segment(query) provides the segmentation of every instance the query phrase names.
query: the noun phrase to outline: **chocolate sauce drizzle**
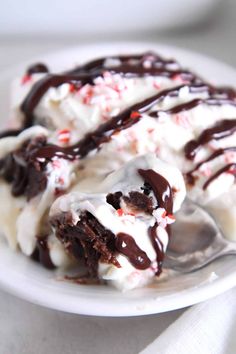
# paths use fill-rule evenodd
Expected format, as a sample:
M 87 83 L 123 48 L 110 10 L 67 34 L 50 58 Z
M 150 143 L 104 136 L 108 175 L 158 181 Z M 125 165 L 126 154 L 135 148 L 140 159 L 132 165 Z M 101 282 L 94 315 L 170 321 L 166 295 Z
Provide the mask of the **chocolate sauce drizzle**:
M 222 174 L 225 173 L 229 173 L 236 177 L 236 163 L 230 163 L 220 169 L 214 174 L 205 182 L 203 186 L 203 190 L 207 189 L 210 184 Z
M 149 268 L 151 264 L 151 260 L 150 260 L 145 252 L 139 248 L 134 239 L 129 235 L 125 233 L 118 233 L 116 237 L 116 242 L 115 244 L 116 248 L 119 252 L 127 257 L 132 265 L 137 269 L 142 270 Z
M 87 134 L 81 141 L 74 145 L 69 147 L 62 147 L 55 145 L 48 145 L 38 150 L 33 157 L 38 158 L 44 158 L 49 160 L 56 156 L 69 160 L 72 160 L 85 157 L 90 152 L 95 149 L 99 148 L 100 145 L 109 141 L 114 134 L 130 127 L 135 124 L 141 119 L 141 115 L 149 110 L 158 103 L 168 96 L 173 97 L 178 96 L 179 90 L 187 85 L 180 85 L 179 87 L 164 90 L 157 94 L 138 103 L 133 105 L 122 112 L 119 115 L 115 116 L 105 123 L 100 125 L 95 131 Z M 176 106 L 169 110 L 168 113 L 171 114 L 181 111 L 193 108 L 195 103 L 190 102 Z M 188 85 L 191 92 L 209 92 L 210 88 L 205 85 Z M 214 99 L 214 104 L 224 104 L 223 99 Z M 236 101 L 228 100 L 232 104 L 236 105 Z M 137 113 L 133 118 L 132 113 Z M 158 115 L 155 111 L 155 116 L 159 116 Z M 150 116 L 154 116 L 151 112 Z
M 150 169 L 148 170 L 139 169 L 138 172 L 143 179 L 147 183 L 151 186 L 158 203 L 158 207 L 164 208 L 169 215 L 173 212 L 173 195 L 171 187 L 168 181 L 162 176 L 153 170 Z M 165 254 L 163 245 L 161 241 L 158 237 L 157 232 L 158 223 L 156 222 L 153 226 L 149 228 L 148 232 L 152 242 L 154 248 L 156 253 L 156 257 L 158 268 L 156 273 L 157 277 L 162 271 L 162 266 L 164 258 L 164 254 Z
M 21 105 L 21 110 L 24 114 L 25 118 L 24 123 L 24 129 L 28 128 L 32 126 L 34 122 L 34 110 L 43 96 L 48 90 L 49 88 L 53 87 L 57 87 L 65 83 L 71 83 L 78 82 L 82 84 L 88 83 L 92 83 L 92 79 L 91 76 L 86 74 L 78 76 L 79 75 L 71 75 L 67 74 L 63 75 L 57 75 L 49 74 L 43 78 L 35 83 L 30 91 L 24 100 Z
M 45 268 L 50 269 L 54 269 L 55 267 L 51 259 L 48 244 L 48 237 L 40 238 L 38 236 L 35 250 L 31 257 L 33 259 L 42 264 Z
M 107 58 L 100 58 L 61 74 L 50 74 L 35 83 L 27 96 L 21 105 L 21 109 L 25 116 L 24 128 L 30 127 L 34 121 L 34 110 L 44 94 L 45 94 L 50 87 L 56 87 L 64 83 L 70 83 L 78 85 L 90 84 L 93 85 L 96 77 L 102 76 L 105 71 L 113 74 L 117 73 L 123 76 L 128 77 L 161 76 L 173 78 L 178 76 L 189 83 L 198 84 L 204 82 L 192 72 L 178 68 L 177 70 L 171 70 L 167 65 L 174 64 L 178 65 L 174 60 L 165 60 L 159 56 L 153 53 L 143 53 L 145 54 L 138 55 L 122 56 L 114 58 L 120 61 L 119 65 L 108 67 L 105 65 Z M 143 66 L 143 62 L 152 56 L 152 59 L 150 67 Z M 36 65 L 28 69 L 29 71 L 40 69 L 42 68 L 40 63 L 39 67 Z M 133 64 L 129 62 L 134 60 L 138 60 L 138 63 Z
M 22 129 L 9 129 L 7 130 L 6 130 L 2 132 L 0 132 L 0 139 L 3 138 L 13 136 L 11 137 L 18 136 L 22 131 Z
M 192 140 L 187 143 L 184 148 L 185 156 L 187 159 L 192 160 L 194 159 L 198 151 L 201 147 L 202 146 L 206 144 L 212 140 L 219 140 L 227 137 L 230 136 L 236 132 L 236 119 L 223 119 L 215 124 L 213 127 L 205 130 L 201 133 L 197 140 Z
M 42 147 L 35 150 L 31 153 L 30 161 L 36 161 L 42 164 L 40 169 L 42 173 L 45 168 L 48 161 L 55 157 L 63 158 L 71 161 L 83 158 L 95 149 L 99 149 L 102 144 L 109 142 L 113 134 L 118 133 L 122 130 L 126 129 L 135 124 L 141 119 L 142 114 L 150 110 L 153 106 L 167 97 L 177 97 L 182 87 L 188 86 L 190 92 L 194 93 L 207 92 L 210 98 L 205 99 L 195 99 L 189 102 L 175 106 L 165 112 L 169 114 L 173 114 L 194 108 L 196 105 L 203 104 L 215 105 L 228 104 L 236 105 L 235 94 L 234 90 L 227 88 L 216 88 L 203 82 L 192 73 L 192 82 L 189 84 L 184 84 L 174 88 L 164 90 L 153 96 L 138 103 L 133 105 L 118 115 L 112 118 L 107 122 L 101 125 L 94 131 L 85 135 L 85 137 L 77 143 L 68 147 L 62 147 L 45 143 Z M 55 87 L 65 82 L 78 83 L 78 81 L 82 84 L 89 83 L 93 84 L 93 80 L 96 76 L 101 74 L 105 69 L 114 72 L 120 72 L 125 75 L 133 75 L 142 76 L 148 74 L 166 75 L 166 73 L 171 76 L 182 73 L 186 73 L 183 69 L 171 70 L 167 67 L 175 61 L 166 61 L 151 52 L 146 54 L 133 56 L 124 56 L 117 58 L 122 62 L 119 65 L 107 68 L 104 63 L 107 58 L 103 58 L 96 60 L 67 72 L 61 75 L 56 75 L 50 74 L 37 82 L 35 84 L 22 104 L 22 110 L 26 116 L 25 127 L 32 126 L 34 119 L 33 115 L 34 110 L 42 96 L 50 87 Z M 149 56 L 153 57 L 151 66 L 147 68 L 143 67 L 143 63 Z M 162 111 L 150 112 L 150 116 L 158 117 Z M 133 66 L 128 62 L 132 59 L 140 61 Z M 40 159 L 45 161 L 39 162 Z
M 133 55 L 126 55 L 114 57 L 106 57 L 97 59 L 68 71 L 61 74 L 49 74 L 35 83 L 27 96 L 21 105 L 21 109 L 25 116 L 25 119 L 23 129 L 30 127 L 34 122 L 34 110 L 44 94 L 45 94 L 50 87 L 56 87 L 64 83 L 71 83 L 79 86 L 88 83 L 92 85 L 95 78 L 102 75 L 106 71 L 113 73 L 118 73 L 127 77 L 140 77 L 148 75 L 154 76 L 157 75 L 173 78 L 179 76 L 188 83 L 193 84 L 203 84 L 203 80 L 190 71 L 181 69 L 178 63 L 173 60 L 165 60 L 160 56 L 152 52 L 146 52 L 148 53 Z M 38 72 L 48 72 L 48 68 L 43 63 L 37 63 L 28 68 L 27 73 L 30 74 Z M 235 98 L 235 94 L 234 90 L 227 88 L 223 88 L 219 91 L 230 99 Z M 107 67 L 106 64 L 107 59 L 118 59 L 121 64 L 111 67 Z M 146 60 L 149 60 L 149 66 L 145 68 L 144 64 Z M 176 70 L 170 69 L 170 65 L 174 65 L 178 68 Z M 204 83 L 211 90 L 215 90 L 211 85 Z
M 45 64 L 41 63 L 36 63 L 28 67 L 28 68 L 26 72 L 27 75 L 31 75 L 37 73 L 47 73 L 49 72 L 48 68 Z
M 168 181 L 162 176 L 153 170 L 151 169 L 146 170 L 140 169 L 139 168 L 138 172 L 145 182 L 149 184 L 151 187 L 153 191 L 158 203 L 158 207 L 163 208 L 165 209 L 168 214 L 171 214 L 173 210 L 173 199 L 172 190 L 170 185 Z
M 130 61 L 139 61 L 138 66 L 143 65 L 147 59 L 149 62 L 149 66 L 152 67 L 160 67 L 174 65 L 178 67 L 179 67 L 179 64 L 173 59 L 166 59 L 155 53 L 150 51 L 148 51 L 148 52 L 140 54 L 125 55 L 115 56 L 111 56 L 99 58 L 88 62 L 86 64 L 78 66 L 68 72 L 72 74 L 76 73 L 101 69 L 109 69 L 106 64 L 107 60 L 118 60 L 123 64 L 130 64 Z
M 225 148 L 221 148 L 215 151 L 207 158 L 199 162 L 192 170 L 188 171 L 185 175 L 185 177 L 187 184 L 192 186 L 195 184 L 196 178 L 194 175 L 195 172 L 199 170 L 201 166 L 222 155 L 226 152 L 229 151 L 236 151 L 236 147 L 229 147 Z M 212 176 L 207 180 L 203 186 L 203 189 L 206 189 L 209 185 L 209 184 L 223 173 L 227 171 L 230 167 L 227 168 L 228 165 L 217 171 L 217 173 L 216 174 Z
M 159 110 L 157 111 L 151 112 L 150 115 L 152 117 L 157 117 L 161 114 L 165 113 L 171 115 L 180 113 L 186 111 L 190 110 L 202 104 L 204 104 L 210 106 L 220 106 L 226 104 L 236 106 L 236 102 L 234 99 L 224 98 L 214 98 L 200 99 L 196 98 L 198 99 L 193 99 L 192 101 L 175 106 L 168 110 L 164 111 Z

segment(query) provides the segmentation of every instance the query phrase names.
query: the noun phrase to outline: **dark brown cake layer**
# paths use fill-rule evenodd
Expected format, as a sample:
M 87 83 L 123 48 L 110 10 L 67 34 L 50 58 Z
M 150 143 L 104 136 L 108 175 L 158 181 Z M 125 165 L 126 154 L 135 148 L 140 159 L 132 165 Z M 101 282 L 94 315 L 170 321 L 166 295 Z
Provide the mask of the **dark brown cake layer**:
M 90 276 L 95 277 L 97 276 L 98 261 L 101 260 L 106 263 L 111 263 L 120 268 L 120 266 L 115 256 L 115 236 L 111 231 L 106 229 L 93 215 L 86 211 L 85 211 L 80 214 L 80 219 L 75 226 L 73 223 L 70 213 L 64 213 L 54 217 L 51 220 L 51 224 L 55 229 L 55 233 L 57 237 L 64 246 L 66 250 L 78 260 L 84 260 L 90 275 Z
M 75 224 L 73 223 L 72 216 L 69 212 L 60 214 L 55 216 L 51 219 L 51 223 L 55 231 L 56 236 L 64 246 L 67 251 L 79 260 L 84 260 L 91 277 L 97 277 L 98 261 L 112 264 L 120 268 L 120 266 L 116 258 L 117 254 L 122 254 L 129 259 L 129 262 L 136 268 L 140 270 L 145 270 L 151 266 L 151 261 L 147 255 L 136 243 L 134 238 L 126 233 L 120 232 L 116 234 L 107 229 L 89 212 L 84 210 L 78 211 L 79 221 Z M 153 170 L 137 170 L 137 172 L 143 179 L 144 184 L 140 186 L 140 191 L 130 191 L 126 196 L 120 191 L 106 195 L 106 202 L 112 206 L 117 212 L 117 217 L 124 215 L 124 211 L 120 208 L 123 200 L 129 210 L 129 214 L 135 214 L 141 212 L 147 215 L 152 215 L 153 210 L 158 207 L 166 208 L 167 213 L 172 213 L 173 197 L 171 188 L 167 180 Z M 157 231 L 158 223 L 156 222 L 153 227 L 147 224 L 147 233 L 149 236 L 156 252 L 157 270 L 156 274 L 159 275 L 162 270 L 162 265 L 164 257 L 164 249 L 162 244 L 158 237 Z M 155 198 L 147 196 L 153 191 Z
M 38 137 L 28 141 L 26 141 L 20 149 L 13 152 L 9 154 L 4 158 L 0 162 L 0 177 L 4 178 L 7 182 L 11 184 L 12 192 L 13 196 L 18 197 L 16 196 L 25 195 L 28 200 L 39 194 L 40 192 L 44 191 L 47 185 L 47 178 L 44 172 L 44 165 L 36 160 L 31 158 L 33 153 L 39 148 L 45 145 L 46 141 L 45 137 Z

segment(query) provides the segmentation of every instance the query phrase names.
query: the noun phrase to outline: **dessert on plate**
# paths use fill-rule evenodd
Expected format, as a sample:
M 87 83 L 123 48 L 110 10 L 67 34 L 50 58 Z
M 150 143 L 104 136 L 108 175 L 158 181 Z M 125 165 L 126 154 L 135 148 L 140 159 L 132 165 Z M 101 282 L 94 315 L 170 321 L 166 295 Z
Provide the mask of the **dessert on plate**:
M 48 268 L 76 267 L 82 262 L 86 267 L 86 277 L 93 280 L 98 279 L 123 290 L 143 286 L 162 277 L 162 265 L 171 232 L 171 225 L 186 196 L 199 203 L 211 212 L 227 237 L 233 241 L 236 236 L 236 189 L 235 185 L 236 165 L 236 91 L 231 88 L 214 86 L 178 64 L 175 60 L 165 59 L 153 52 L 140 54 L 115 56 L 96 59 L 61 73 L 52 73 L 45 64 L 37 63 L 28 68 L 24 76 L 13 82 L 12 107 L 12 119 L 7 130 L 0 134 L 0 194 L 2 202 L 0 206 L 0 227 L 10 246 L 37 260 Z

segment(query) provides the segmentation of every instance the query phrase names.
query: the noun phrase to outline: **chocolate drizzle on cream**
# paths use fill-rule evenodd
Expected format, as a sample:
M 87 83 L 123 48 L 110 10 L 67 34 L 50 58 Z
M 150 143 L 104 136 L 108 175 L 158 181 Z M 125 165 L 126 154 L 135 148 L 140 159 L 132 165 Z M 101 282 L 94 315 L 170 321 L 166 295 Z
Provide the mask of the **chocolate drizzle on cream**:
M 37 237 L 36 247 L 35 250 L 31 256 L 31 258 L 40 263 L 46 268 L 49 269 L 53 269 L 55 268 L 54 264 L 53 264 L 50 256 L 50 252 L 48 244 L 48 236 L 44 236 L 46 237 Z
M 133 55 L 126 55 L 114 57 L 106 57 L 97 59 L 60 74 L 49 74 L 44 77 L 35 83 L 20 107 L 25 117 L 23 129 L 27 128 L 33 125 L 34 121 L 34 110 L 45 93 L 52 87 L 57 87 L 65 83 L 70 83 L 79 87 L 85 84 L 94 84 L 93 80 L 98 76 L 102 76 L 104 72 L 117 73 L 126 77 L 160 76 L 168 77 L 174 79 L 178 77 L 180 78 L 188 84 L 197 85 L 206 85 L 210 91 L 215 90 L 211 85 L 204 83 L 202 79 L 201 79 L 193 73 L 189 71 L 181 69 L 178 63 L 173 60 L 165 60 L 160 56 L 152 52 L 146 52 L 148 53 Z M 43 63 L 37 63 L 28 68 L 27 73 L 29 75 L 36 73 L 48 73 L 48 68 Z M 230 100 L 235 98 L 235 91 L 229 88 L 216 89 Z M 112 66 L 107 65 L 108 61 L 113 64 Z M 192 104 L 199 104 L 201 103 L 196 101 Z M 193 92 L 200 92 L 195 90 L 193 87 Z M 115 66 L 113 62 L 118 63 Z M 148 62 L 148 66 L 144 64 Z
M 227 137 L 233 135 L 236 131 L 236 119 L 223 119 L 215 124 L 213 127 L 205 130 L 201 133 L 197 140 L 192 140 L 186 144 L 184 150 L 186 158 L 192 160 L 194 159 L 198 151 L 202 146 L 206 144 L 212 140 L 219 140 Z
M 49 72 L 48 68 L 45 64 L 41 63 L 36 63 L 28 67 L 28 68 L 26 72 L 27 75 L 31 75 L 37 73 L 47 73 Z
M 173 196 L 171 187 L 166 179 L 162 176 L 153 170 L 147 170 L 139 169 L 138 172 L 143 179 L 147 183 L 151 186 L 158 203 L 158 207 L 165 209 L 168 214 L 171 214 L 173 210 Z M 162 267 L 164 256 L 165 251 L 162 243 L 159 238 L 157 233 L 158 223 L 156 222 L 153 226 L 149 228 L 148 232 L 152 242 L 152 244 L 155 250 L 158 267 L 156 275 L 160 275 L 162 271 Z
M 83 85 L 87 83 L 93 84 L 93 79 L 107 71 L 112 73 L 117 72 L 128 77 L 133 76 L 141 77 L 145 75 L 163 75 L 173 78 L 177 75 L 189 75 L 187 83 L 169 89 L 163 90 L 155 95 L 131 106 L 116 116 L 112 117 L 108 122 L 102 124 L 94 131 L 87 134 L 77 143 L 68 147 L 63 147 L 46 143 L 37 149 L 35 149 L 30 153 L 30 162 L 40 164 L 40 171 L 43 173 L 48 162 L 54 157 L 66 159 L 71 161 L 81 159 L 93 151 L 100 148 L 103 144 L 109 142 L 113 135 L 136 124 L 142 118 L 142 114 L 146 112 L 152 117 L 158 117 L 161 113 L 174 114 L 191 109 L 201 104 L 214 105 L 223 105 L 225 104 L 236 105 L 235 94 L 235 90 L 228 88 L 217 88 L 205 83 L 195 75 L 179 68 L 178 64 L 172 60 L 165 60 L 153 53 L 146 53 L 141 55 L 127 56 L 123 56 L 115 58 L 102 58 L 71 70 L 59 75 L 49 74 L 35 83 L 31 90 L 22 104 L 21 108 L 25 116 L 25 121 L 24 128 L 30 127 L 34 122 L 34 110 L 37 105 L 44 94 L 51 87 L 56 87 L 66 82 L 78 85 Z M 178 97 L 180 90 L 186 86 L 190 93 L 207 93 L 209 98 L 203 99 L 195 99 L 191 101 L 177 105 L 165 111 L 151 111 L 152 107 L 163 100 L 167 97 Z M 37 64 L 29 70 L 42 70 L 41 66 Z M 106 65 L 108 59 L 112 61 L 112 66 Z M 8 133 L 13 135 L 18 133 L 14 131 Z M 118 60 L 118 65 L 113 63 Z M 144 62 L 149 61 L 147 66 Z M 8 134 L 4 132 L 4 137 Z
M 232 135 L 236 132 L 236 119 L 222 119 L 213 126 L 207 129 L 203 130 L 199 137 L 195 140 L 192 140 L 187 143 L 184 148 L 185 157 L 190 160 L 194 160 L 194 159 L 200 148 L 208 143 L 213 140 L 220 140 L 228 137 Z M 191 170 L 185 174 L 186 181 L 189 186 L 193 186 L 195 183 L 198 177 L 193 175 L 205 164 L 224 154 L 225 152 L 230 151 L 236 151 L 236 145 L 231 147 L 221 148 L 213 152 L 210 156 L 205 159 L 201 161 Z M 222 174 L 226 172 L 235 174 L 235 163 L 229 163 L 221 168 L 215 173 L 207 179 L 203 186 L 202 185 L 203 190 L 206 190 L 210 184 Z
M 151 187 L 157 200 L 158 206 L 159 207 L 164 208 L 168 214 L 171 214 L 173 210 L 173 198 L 171 186 L 165 178 L 153 170 L 150 169 L 148 170 L 139 169 L 138 172 L 145 182 L 149 184 Z
M 193 169 L 189 171 L 185 174 L 185 178 L 188 185 L 192 186 L 195 184 L 196 178 L 193 174 L 198 171 L 204 164 L 209 162 L 222 155 L 226 152 L 229 151 L 235 151 L 236 153 L 236 147 L 228 147 L 226 148 L 222 148 L 215 151 L 207 158 L 198 163 Z M 203 189 L 206 189 L 209 185 L 209 184 L 223 173 L 228 171 L 229 170 L 230 170 L 232 164 L 230 164 L 226 166 L 219 170 L 212 176 L 208 179 L 207 180 L 203 186 Z
M 173 59 L 165 59 L 159 55 L 150 51 L 145 53 L 128 55 L 112 56 L 104 57 L 93 60 L 77 67 L 69 71 L 71 74 L 85 71 L 89 71 L 101 69 L 109 69 L 108 64 L 107 66 L 107 61 L 111 61 L 115 62 L 119 61 L 118 67 L 120 64 L 126 64 L 135 65 L 131 63 L 138 61 L 138 66 L 145 66 L 145 62 L 148 61 L 149 67 L 163 67 L 174 66 L 179 68 L 179 64 Z
M 23 131 L 20 129 L 9 129 L 7 130 L 6 130 L 2 132 L 0 132 L 0 139 L 3 138 L 12 136 L 16 136 L 20 134 Z
M 21 105 L 21 109 L 25 116 L 24 127 L 26 128 L 31 126 L 34 121 L 34 110 L 45 93 L 52 87 L 57 87 L 65 83 L 69 83 L 81 86 L 85 84 L 94 84 L 94 79 L 103 75 L 104 72 L 109 72 L 113 74 L 117 73 L 128 78 L 134 77 L 155 76 L 161 76 L 171 78 L 179 77 L 188 83 L 198 84 L 203 83 L 201 79 L 191 72 L 186 70 L 180 69 L 178 64 L 172 60 L 165 60 L 153 53 L 144 53 L 146 54 L 138 55 L 123 56 L 112 58 L 101 58 L 61 74 L 49 74 L 34 84 L 31 90 Z M 119 65 L 106 66 L 106 63 L 108 59 L 119 61 Z M 144 66 L 145 60 L 149 60 L 150 65 Z M 168 68 L 172 65 L 177 66 L 176 70 Z M 31 68 L 31 71 L 37 69 L 37 65 Z
M 86 156 L 90 152 L 95 149 L 99 148 L 101 144 L 108 142 L 114 134 L 130 127 L 138 122 L 142 118 L 142 114 L 150 110 L 155 105 L 168 96 L 173 97 L 177 97 L 180 89 L 188 85 L 180 85 L 179 87 L 164 90 L 157 94 L 136 104 L 133 105 L 118 115 L 113 117 L 107 122 L 101 125 L 93 132 L 89 133 L 78 143 L 72 146 L 66 147 L 62 147 L 55 145 L 47 145 L 36 152 L 34 156 L 36 158 L 44 158 L 49 160 L 56 156 L 66 159 L 71 160 L 82 158 Z M 206 102 L 206 104 L 213 104 L 220 105 L 225 103 L 225 99 L 213 99 L 211 100 L 196 100 L 176 106 L 168 111 L 169 114 L 173 114 L 185 110 L 192 109 L 195 104 L 200 104 L 200 102 Z M 209 88 L 205 85 L 191 85 L 189 86 L 190 91 L 196 92 L 209 92 Z M 230 104 L 236 105 L 236 101 L 230 100 L 226 100 Z M 158 112 L 154 112 L 149 115 L 158 117 Z
M 203 186 L 203 190 L 207 189 L 208 186 L 216 179 L 221 175 L 224 173 L 228 173 L 234 175 L 232 176 L 236 177 L 236 163 L 230 163 L 220 169 L 215 173 L 205 182 Z
M 125 233 L 118 233 L 116 237 L 116 248 L 119 252 L 127 257 L 132 265 L 137 269 L 142 270 L 144 270 L 150 267 L 151 263 L 151 262 L 146 253 L 139 248 L 132 236 L 129 235 Z
M 196 98 L 198 99 L 193 99 L 192 101 L 175 106 L 168 110 L 164 111 L 159 110 L 154 112 L 151 112 L 150 116 L 153 117 L 157 117 L 161 114 L 164 113 L 170 115 L 177 114 L 186 111 L 190 110 L 202 104 L 204 104 L 210 106 L 220 106 L 226 104 L 232 105 L 236 106 L 236 101 L 232 99 L 224 98 L 214 98 L 200 99 Z
M 69 83 L 80 82 L 81 85 L 87 83 L 91 81 L 91 76 L 86 74 L 78 76 L 79 75 L 71 75 L 67 74 L 63 75 L 57 75 L 49 74 L 43 78 L 35 83 L 30 91 L 24 100 L 21 105 L 21 110 L 24 114 L 25 118 L 24 123 L 24 129 L 28 128 L 32 126 L 34 122 L 34 110 L 43 96 L 48 90 L 49 88 L 53 87 L 57 87 L 65 83 Z

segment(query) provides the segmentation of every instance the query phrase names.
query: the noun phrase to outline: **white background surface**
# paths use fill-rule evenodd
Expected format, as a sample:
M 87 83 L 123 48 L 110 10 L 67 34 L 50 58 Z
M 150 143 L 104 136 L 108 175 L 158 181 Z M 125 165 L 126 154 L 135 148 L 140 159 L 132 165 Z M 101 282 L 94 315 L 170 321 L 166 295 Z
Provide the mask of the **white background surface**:
M 215 6 L 220 0 L 141 0 L 121 0 L 112 2 L 109 0 L 91 0 L 87 1 L 81 0 L 41 0 L 36 2 L 29 0 L 8 0 L 1 3 L 0 21 L 2 24 L 2 33 L 7 34 L 15 34 L 17 29 L 18 34 L 24 34 L 27 32 L 34 34 L 47 35 L 48 33 L 65 34 L 73 34 L 82 35 L 108 32 L 125 33 L 128 31 L 142 31 L 149 28 L 153 29 L 182 27 L 183 25 L 196 23 L 201 19 L 207 17 Z
M 181 314 L 183 310 L 159 315 L 136 318 L 91 318 L 82 316 L 65 314 L 32 305 L 1 292 L 0 297 L 0 353 L 7 354 L 22 354 L 61 353 L 65 354 L 80 353 L 84 354 L 105 353 L 138 353 Z M 226 0 L 215 15 L 213 21 L 198 28 L 166 33 L 151 33 L 133 34 L 122 36 L 118 34 L 112 38 L 119 39 L 134 39 L 141 40 L 145 39 L 180 46 L 207 54 L 236 66 L 235 26 L 236 18 L 236 2 L 232 0 Z M 89 36 L 85 37 L 75 36 L 55 38 L 48 36 L 40 37 L 20 36 L 16 34 L 11 36 L 1 35 L 0 40 L 0 70 L 4 69 L 42 53 L 97 40 L 110 40 L 112 36 L 99 34 L 96 38 Z

